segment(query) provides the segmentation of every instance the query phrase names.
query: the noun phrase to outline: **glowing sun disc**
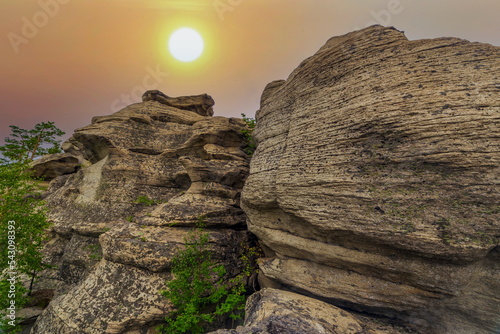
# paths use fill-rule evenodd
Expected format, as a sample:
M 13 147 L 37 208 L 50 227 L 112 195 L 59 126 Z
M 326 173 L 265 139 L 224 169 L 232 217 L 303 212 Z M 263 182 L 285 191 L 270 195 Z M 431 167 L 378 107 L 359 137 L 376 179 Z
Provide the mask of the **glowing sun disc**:
M 180 61 L 185 62 L 190 62 L 195 60 L 200 57 L 203 52 L 204 48 L 204 42 L 202 37 L 196 30 L 189 28 L 181 28 L 172 33 L 169 40 L 168 45 L 169 50 L 173 57 Z

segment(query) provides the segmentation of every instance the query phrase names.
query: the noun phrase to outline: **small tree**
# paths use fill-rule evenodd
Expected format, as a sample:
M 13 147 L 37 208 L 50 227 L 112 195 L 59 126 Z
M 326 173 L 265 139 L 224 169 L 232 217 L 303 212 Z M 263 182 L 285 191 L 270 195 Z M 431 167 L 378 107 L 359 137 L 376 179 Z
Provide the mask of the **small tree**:
M 6 145 L 0 146 L 0 153 L 12 162 L 21 162 L 32 161 L 37 157 L 48 154 L 61 153 L 60 140 L 56 140 L 56 138 L 65 134 L 64 132 L 55 126 L 53 121 L 37 123 L 34 128 L 30 130 L 26 130 L 14 125 L 10 126 L 12 132 L 11 137 L 5 138 Z M 7 160 L 3 159 L 4 163 Z
M 30 174 L 26 172 L 27 164 L 17 163 L 0 165 L 0 236 L 1 240 L 0 245 L 0 329 L 15 332 L 16 327 L 8 316 L 7 308 L 13 304 L 16 310 L 20 309 L 27 301 L 26 291 L 30 294 L 36 275 L 48 266 L 43 263 L 41 251 L 46 235 L 46 231 L 50 225 L 46 215 L 46 211 L 41 200 L 34 196 L 39 189 L 37 181 L 31 178 Z M 26 275 L 32 279 L 28 290 L 22 285 L 21 280 L 22 275 Z

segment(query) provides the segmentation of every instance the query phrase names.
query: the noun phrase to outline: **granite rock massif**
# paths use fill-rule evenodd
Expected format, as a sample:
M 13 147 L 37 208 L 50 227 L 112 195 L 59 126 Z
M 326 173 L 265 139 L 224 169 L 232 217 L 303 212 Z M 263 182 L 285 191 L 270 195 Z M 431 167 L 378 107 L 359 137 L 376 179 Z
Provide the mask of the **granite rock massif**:
M 241 269 L 239 255 L 253 233 L 266 254 L 259 260 L 261 289 L 247 300 L 245 326 L 212 332 L 219 334 L 362 334 L 473 334 L 499 333 L 500 314 L 500 48 L 453 38 L 410 41 L 397 29 L 375 26 L 330 39 L 316 54 L 302 62 L 287 79 L 270 83 L 264 90 L 254 133 L 258 146 L 249 166 L 249 157 L 244 153 L 243 120 L 212 117 L 214 101 L 207 95 L 173 98 L 157 91 L 146 92 L 142 101 L 109 116 L 94 117 L 91 125 L 78 130 L 64 145 L 65 154 L 43 158 L 33 169 L 53 180 L 45 196 L 54 226 L 45 254 L 57 268 L 45 274 L 38 288 L 54 290 L 55 297 L 34 325 L 32 333 L 106 333 L 151 334 L 172 307 L 158 292 L 169 278 L 170 260 L 182 246 L 188 229 L 203 215 L 210 233 L 210 244 L 217 258 L 231 270 L 227 276 L 235 276 Z
M 242 193 L 242 205 L 248 216 L 249 230 L 256 235 L 265 249 L 267 257 L 260 261 L 262 286 L 291 290 L 349 309 L 394 319 L 411 325 L 419 333 L 494 333 L 500 326 L 500 98 L 500 48 L 453 38 L 410 41 L 397 29 L 375 26 L 330 39 L 314 56 L 307 59 L 284 81 L 271 82 L 263 93 L 255 132 L 258 148 L 252 160 L 250 174 Z

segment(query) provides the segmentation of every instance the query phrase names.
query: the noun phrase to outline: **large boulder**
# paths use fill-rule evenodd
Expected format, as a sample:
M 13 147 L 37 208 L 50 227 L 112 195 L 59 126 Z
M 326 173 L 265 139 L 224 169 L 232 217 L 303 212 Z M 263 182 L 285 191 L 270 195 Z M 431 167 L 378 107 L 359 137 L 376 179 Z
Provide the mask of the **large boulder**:
M 420 333 L 494 333 L 500 323 L 500 205 L 500 48 L 453 38 L 410 41 L 397 29 L 375 26 L 330 39 L 314 56 L 305 60 L 287 79 L 269 84 L 263 93 L 255 133 L 258 147 L 252 159 L 250 175 L 242 193 L 242 205 L 248 216 L 249 229 L 258 237 L 268 256 L 260 264 L 260 279 L 264 286 L 288 289 L 310 295 L 338 306 L 393 319 L 414 328 Z
M 384 324 L 381 320 L 376 321 L 362 316 L 356 315 L 324 302 L 309 297 L 286 291 L 266 288 L 254 294 L 248 299 L 246 308 L 245 325 L 232 330 L 219 330 L 209 334 L 327 334 L 400 334 L 407 333 L 403 328 L 389 324 Z
M 213 101 L 209 96 L 169 98 L 167 102 L 157 100 L 165 94 L 146 92 L 145 102 L 131 105 L 111 115 L 94 117 L 91 125 L 77 130 L 63 146 L 67 156 L 77 157 L 83 163 L 71 173 L 56 177 L 43 196 L 49 208 L 48 216 L 53 223 L 52 238 L 45 247 L 44 253 L 56 268 L 43 273 L 35 289 L 47 289 L 54 292 L 55 297 L 35 324 L 32 333 L 114 333 L 153 332 L 156 327 L 172 309 L 169 303 L 160 293 L 169 277 L 172 258 L 182 249 L 192 227 L 203 221 L 209 234 L 208 245 L 213 252 L 215 260 L 227 267 L 227 279 L 239 274 L 243 266 L 239 257 L 249 239 L 245 227 L 246 218 L 239 204 L 241 191 L 248 172 L 248 156 L 242 151 L 245 141 L 242 131 L 246 125 L 241 119 L 211 116 Z M 49 162 L 64 157 L 59 155 L 45 158 Z

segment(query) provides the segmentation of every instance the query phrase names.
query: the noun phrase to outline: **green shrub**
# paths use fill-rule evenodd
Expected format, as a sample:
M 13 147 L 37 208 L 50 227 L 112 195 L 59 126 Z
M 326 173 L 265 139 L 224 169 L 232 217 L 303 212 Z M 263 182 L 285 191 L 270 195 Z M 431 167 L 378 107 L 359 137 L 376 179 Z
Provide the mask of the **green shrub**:
M 242 130 L 241 131 L 244 137 L 246 142 L 246 146 L 242 150 L 250 156 L 252 156 L 256 149 L 257 145 L 255 140 L 253 136 L 253 132 L 255 128 L 256 124 L 256 120 L 252 118 L 247 117 L 246 115 L 242 113 L 241 115 L 247 126 L 247 128 Z
M 234 320 L 243 317 L 245 302 L 244 272 L 228 282 L 223 279 L 226 273 L 224 266 L 216 264 L 208 247 L 209 234 L 203 230 L 204 220 L 201 216 L 196 227 L 191 231 L 185 241 L 185 249 L 177 254 L 172 261 L 171 271 L 174 278 L 166 283 L 168 288 L 160 293 L 171 301 L 175 310 L 165 318 L 166 324 L 160 328 L 162 333 L 175 334 L 187 333 L 196 334 L 204 333 L 207 325 L 220 318 L 228 316 Z

